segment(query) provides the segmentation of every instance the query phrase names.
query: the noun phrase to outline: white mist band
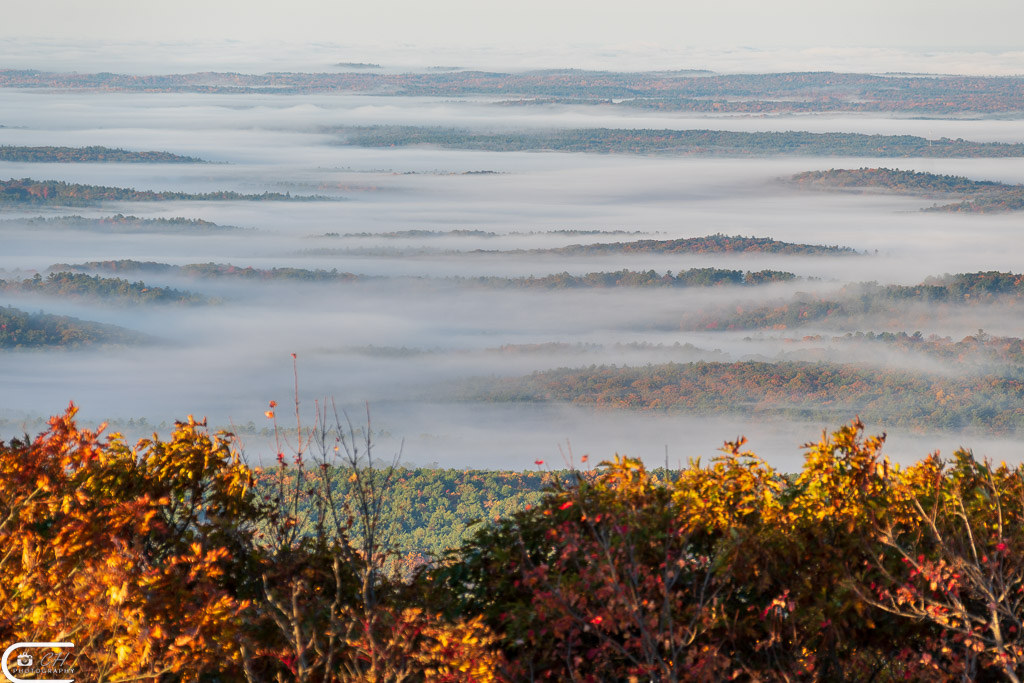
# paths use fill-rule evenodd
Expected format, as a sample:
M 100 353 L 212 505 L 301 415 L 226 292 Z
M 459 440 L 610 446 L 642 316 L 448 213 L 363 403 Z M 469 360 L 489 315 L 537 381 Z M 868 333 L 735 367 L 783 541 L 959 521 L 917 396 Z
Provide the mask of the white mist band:
M 11 674 L 8 668 L 7 661 L 12 651 L 19 648 L 69 648 L 74 647 L 74 643 L 64 642 L 20 642 L 10 646 L 4 652 L 0 661 L 0 668 L 9 681 L 16 683 L 73 683 L 73 679 L 20 679 Z

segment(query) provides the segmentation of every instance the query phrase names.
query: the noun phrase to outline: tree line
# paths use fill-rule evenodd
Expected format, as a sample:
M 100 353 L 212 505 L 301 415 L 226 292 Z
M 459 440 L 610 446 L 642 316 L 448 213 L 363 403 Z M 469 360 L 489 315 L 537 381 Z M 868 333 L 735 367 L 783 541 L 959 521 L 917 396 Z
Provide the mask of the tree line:
M 144 343 L 152 340 L 146 336 L 117 326 L 78 319 L 73 317 L 41 313 L 31 313 L 9 306 L 0 306 L 0 348 L 11 349 L 49 347 L 75 348 L 105 344 L 125 345 Z
M 1010 157 L 1024 156 L 1024 144 L 979 142 L 947 138 L 929 139 L 918 136 L 829 132 L 817 133 L 798 131 L 766 132 L 742 132 L 700 129 L 687 130 L 665 129 L 565 129 L 546 131 L 517 131 L 490 133 L 450 128 L 401 126 L 373 126 L 369 127 L 346 127 L 335 130 L 340 144 L 364 147 L 399 147 L 419 145 L 435 145 L 443 148 L 492 151 L 531 151 L 540 150 L 585 153 L 603 153 L 660 155 L 753 157 L 760 156 L 818 156 L 964 158 Z
M 60 163 L 95 163 L 99 162 L 118 163 L 206 163 L 200 158 L 179 155 L 164 151 L 131 151 L 119 148 L 111 148 L 99 146 L 73 147 L 61 147 L 49 146 L 35 147 L 0 145 L 0 161 Z
M 125 234 L 148 233 L 171 234 L 206 234 L 242 230 L 242 228 L 221 225 L 201 219 L 191 219 L 182 217 L 162 218 L 142 218 L 131 215 L 116 214 L 111 216 L 98 218 L 88 218 L 77 215 L 0 220 L 0 226 L 37 231 L 78 230 L 103 233 Z
M 40 274 L 21 280 L 0 280 L 0 291 L 23 294 L 35 294 L 72 299 L 90 299 L 123 304 L 182 304 L 193 305 L 210 303 L 210 299 L 206 296 L 191 292 L 165 287 L 151 286 L 142 281 L 132 282 L 119 278 L 106 278 L 101 276 L 62 271 L 49 273 L 44 279 Z
M 176 191 L 156 191 L 72 183 L 62 181 L 23 178 L 0 181 L 0 203 L 70 206 L 86 206 L 105 201 L 162 201 L 179 200 L 202 201 L 320 201 L 330 199 L 322 196 L 293 195 L 289 193 L 265 192 L 258 194 L 245 194 L 232 191 L 222 191 L 202 193 L 192 193 Z
M 862 168 L 857 170 L 831 169 L 827 171 L 810 171 L 793 176 L 790 181 L 801 187 L 832 189 L 864 188 L 884 190 L 902 194 L 939 195 L 966 195 L 962 201 L 928 207 L 923 211 L 987 213 L 991 212 L 1012 211 L 1024 209 L 1024 186 L 981 180 L 974 180 L 964 177 L 882 168 Z
M 967 373 L 953 376 L 848 363 L 794 361 L 700 362 L 666 363 L 638 366 L 592 365 L 585 367 L 538 371 L 525 376 L 465 380 L 455 385 L 454 394 L 464 400 L 496 402 L 565 402 L 602 409 L 654 410 L 702 415 L 741 413 L 798 420 L 832 421 L 852 411 L 875 423 L 919 429 L 959 430 L 972 428 L 997 433 L 1014 433 L 1024 427 L 1024 372 L 1010 368 L 983 374 Z

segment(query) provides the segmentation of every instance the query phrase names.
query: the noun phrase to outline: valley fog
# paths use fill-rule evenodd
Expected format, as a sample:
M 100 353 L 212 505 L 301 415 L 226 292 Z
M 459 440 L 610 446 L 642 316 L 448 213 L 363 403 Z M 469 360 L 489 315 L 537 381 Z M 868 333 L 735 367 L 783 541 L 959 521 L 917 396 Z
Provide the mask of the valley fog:
M 332 396 L 356 414 L 368 400 L 377 426 L 396 439 L 405 436 L 404 459 L 443 466 L 523 469 L 539 459 L 558 467 L 560 443 L 601 460 L 621 451 L 657 464 L 713 455 L 723 440 L 746 433 L 755 451 L 781 470 L 797 470 L 800 444 L 837 425 L 758 419 L 599 411 L 550 403 L 516 406 L 452 402 L 452 387 L 467 379 L 591 365 L 830 358 L 875 367 L 955 374 L 962 372 L 925 353 L 851 348 L 830 339 L 854 331 L 923 333 L 958 340 L 981 329 L 998 336 L 1020 336 L 1019 314 L 998 301 L 934 315 L 936 308 L 916 302 L 893 304 L 892 310 L 837 316 L 793 330 L 701 329 L 687 322 L 699 315 L 783 306 L 800 296 L 837 297 L 850 283 L 918 284 L 930 276 L 978 271 L 1020 271 L 1020 215 L 922 213 L 944 198 L 873 193 L 807 191 L 784 181 L 800 171 L 881 166 L 1024 184 L 1020 159 L 818 158 L 735 159 L 444 150 L 426 147 L 368 149 L 341 145 L 329 126 L 389 124 L 463 127 L 482 130 L 588 127 L 861 132 L 1024 142 L 1024 120 L 925 120 L 852 116 L 745 118 L 681 117 L 565 107 L 500 108 L 480 100 L 353 96 L 73 93 L 0 90 L 0 145 L 121 147 L 197 156 L 210 164 L 0 162 L 0 180 L 23 177 L 158 191 L 315 194 L 314 201 L 114 201 L 84 206 L 6 206 L 0 210 L 0 279 L 47 275 L 51 266 L 128 259 L 180 266 L 213 262 L 241 267 L 340 271 L 360 276 L 354 283 L 193 277 L 179 273 L 85 268 L 91 273 L 191 291 L 212 298 L 202 305 L 135 305 L 4 291 L 2 305 L 113 324 L 147 335 L 145 344 L 96 350 L 10 350 L 0 355 L 0 438 L 19 435 L 18 421 L 54 414 L 74 400 L 87 421 L 146 419 L 153 425 L 195 414 L 219 426 L 264 424 L 267 401 L 289 404 L 293 379 L 290 353 L 298 355 L 300 399 L 308 412 L 315 398 Z M 628 270 L 675 273 L 696 268 L 787 271 L 796 280 L 746 287 L 519 289 L 452 278 L 518 278 Z M 856 254 L 814 256 L 771 253 L 543 253 L 569 245 L 689 238 L 720 234 L 853 248 Z M 200 219 L 237 230 L 115 232 L 42 224 L 36 218 L 115 216 Z M 913 461 L 936 447 L 950 454 L 961 435 L 868 425 L 869 431 L 888 431 L 893 458 Z M 980 454 L 1019 461 L 1013 440 L 975 430 L 962 438 Z M 257 462 L 266 456 L 267 442 L 253 432 L 246 451 Z M 815 333 L 824 341 L 795 343 Z

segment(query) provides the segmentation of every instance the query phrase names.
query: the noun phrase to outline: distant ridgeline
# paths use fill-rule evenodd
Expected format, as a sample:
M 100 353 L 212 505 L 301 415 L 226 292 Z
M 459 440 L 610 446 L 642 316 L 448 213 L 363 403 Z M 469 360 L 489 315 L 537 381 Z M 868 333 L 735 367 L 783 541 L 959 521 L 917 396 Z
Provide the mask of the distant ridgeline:
M 713 268 L 695 268 L 678 272 L 675 276 L 670 272 L 660 274 L 652 270 L 644 272 L 625 270 L 614 272 L 596 272 L 578 276 L 572 275 L 567 272 L 540 277 L 459 277 L 447 278 L 459 283 L 499 289 L 527 289 L 531 288 L 550 289 L 630 287 L 709 287 L 730 285 L 739 286 L 750 286 L 795 280 L 796 276 L 792 273 L 772 270 L 763 270 L 758 272 Z
M 809 171 L 792 176 L 791 181 L 801 187 L 830 190 L 839 189 L 866 189 L 913 195 L 930 196 L 956 195 L 969 197 L 963 201 L 927 208 L 923 211 L 961 212 L 971 212 L 978 213 L 1024 210 L 1024 185 L 1012 185 L 998 182 L 972 180 L 965 177 L 883 168 L 861 168 L 856 170 L 832 169 L 825 171 Z
M 977 334 L 967 336 L 958 341 L 936 335 L 925 336 L 919 331 L 912 334 L 904 332 L 849 332 L 840 336 L 810 335 L 799 338 L 789 338 L 784 341 L 798 348 L 783 354 L 786 359 L 801 360 L 825 360 L 829 352 L 823 345 L 835 347 L 841 359 L 851 348 L 876 351 L 882 347 L 907 359 L 916 354 L 954 365 L 968 372 L 1021 375 L 1024 370 L 1024 339 L 1013 337 L 996 337 L 979 330 Z
M 562 229 L 519 231 L 515 230 L 501 233 L 476 229 L 429 230 L 423 229 L 397 230 L 396 231 L 344 233 L 331 232 L 311 236 L 315 237 L 349 239 L 375 238 L 386 239 L 460 237 L 494 238 L 515 235 L 635 235 L 652 234 L 648 231 L 632 230 L 579 229 Z
M 32 278 L 21 280 L 0 280 L 0 291 L 22 294 L 35 294 L 58 297 L 65 299 L 88 299 L 106 302 L 126 304 L 165 304 L 169 303 L 193 305 L 211 303 L 208 298 L 200 294 L 164 287 L 150 286 L 140 281 L 134 283 L 124 279 L 103 277 L 66 271 L 64 272 L 52 272 L 45 278 L 38 274 Z
M 110 162 L 115 163 L 209 163 L 199 158 L 178 155 L 162 151 L 131 151 L 118 148 L 110 148 L 99 146 L 91 146 L 78 148 L 49 146 L 41 147 L 7 146 L 3 144 L 0 148 L 0 161 L 23 162 L 78 163 Z
M 771 336 L 759 335 L 756 341 L 767 340 L 782 342 L 790 350 L 773 353 L 772 357 L 745 356 L 744 360 L 848 361 L 851 349 L 877 355 L 882 348 L 890 355 L 906 360 L 921 356 L 954 365 L 966 372 L 1024 375 L 1024 338 L 992 336 L 980 330 L 974 335 L 969 335 L 958 341 L 936 335 L 925 335 L 920 332 L 850 332 L 840 335 Z M 550 342 L 526 344 L 509 344 L 487 349 L 487 353 L 509 355 L 543 354 L 576 357 L 613 351 L 619 354 L 632 352 L 643 353 L 646 360 L 656 355 L 666 361 L 674 354 L 687 354 L 690 360 L 731 361 L 729 354 L 717 349 L 711 350 L 688 343 L 617 342 L 613 344 Z M 364 355 L 398 357 L 442 353 L 438 350 L 369 346 L 365 347 L 347 347 L 347 351 Z
M 88 218 L 76 215 L 52 217 L 39 217 L 27 219 L 10 219 L 0 220 L 0 230 L 10 227 L 35 231 L 76 230 L 101 233 L 130 234 L 150 233 L 169 234 L 205 234 L 245 230 L 234 226 L 225 226 L 201 219 L 190 219 L 181 217 L 163 218 L 142 218 L 130 215 L 117 214 L 112 216 L 99 218 Z
M 598 272 L 575 276 L 566 272 L 540 277 L 464 277 L 454 276 L 439 278 L 417 277 L 415 281 L 423 283 L 452 283 L 457 285 L 495 289 L 552 289 L 630 287 L 708 287 L 729 285 L 748 286 L 796 280 L 794 273 L 773 270 L 747 271 L 712 268 L 695 268 L 676 273 L 660 274 L 652 270 L 644 272 L 625 270 L 614 272 Z M 158 262 L 142 262 L 131 260 L 95 261 L 78 264 L 53 264 L 47 269 L 52 272 L 64 271 L 168 274 L 199 278 L 238 278 L 271 281 L 349 282 L 385 279 L 379 276 L 369 277 L 346 272 L 292 268 L 262 269 L 212 263 L 177 266 Z
M 426 73 L 310 73 L 278 72 L 265 74 L 205 73 L 156 75 L 57 73 L 28 70 L 0 70 L 0 87 L 82 89 L 110 91 L 149 92 L 253 93 L 368 92 L 410 96 L 488 95 L 506 98 L 504 104 L 521 106 L 555 104 L 598 105 L 609 107 L 716 113 L 867 112 L 903 112 L 934 115 L 1017 113 L 1024 108 L 1024 82 L 1015 77 L 881 75 L 823 72 L 751 74 L 718 74 L 708 71 L 686 70 L 642 72 L 617 72 L 556 69 L 509 73 L 445 69 Z M 378 65 L 342 64 L 343 68 L 374 69 Z
M 772 156 L 922 157 L 941 158 L 1024 157 L 1024 144 L 977 142 L 944 138 L 936 140 L 907 135 L 873 135 L 857 133 L 816 133 L 797 131 L 775 132 L 743 132 L 712 130 L 634 129 L 609 129 L 605 128 L 487 133 L 461 129 L 403 126 L 376 126 L 372 127 L 347 127 L 326 131 L 339 133 L 339 144 L 366 147 L 397 147 L 419 145 L 432 145 L 444 148 L 491 151 L 543 151 L 745 157 Z
M 927 278 L 922 284 L 911 286 L 870 283 L 851 284 L 828 296 L 818 296 L 805 293 L 795 294 L 791 301 L 777 304 L 757 304 L 724 312 L 713 310 L 685 315 L 679 322 L 678 329 L 697 330 L 790 329 L 812 324 L 863 317 L 884 318 L 895 326 L 905 325 L 912 317 L 911 304 L 927 304 L 928 308 L 919 310 L 924 322 L 958 307 L 1001 304 L 1016 310 L 1024 303 L 1024 275 L 989 271 Z
M 144 343 L 153 340 L 145 335 L 112 325 L 82 320 L 73 317 L 53 315 L 42 313 L 28 313 L 17 308 L 0 306 L 0 348 L 7 349 L 49 347 L 76 348 L 111 344 L 124 345 Z
M 917 428 L 942 429 L 982 428 L 989 431 L 1007 433 L 1024 429 L 1024 382 L 1021 377 L 1008 377 L 1003 374 L 954 376 L 875 368 L 859 364 L 745 361 L 730 363 L 705 362 L 647 365 L 643 367 L 601 366 L 545 371 L 518 378 L 487 378 L 460 383 L 459 398 L 495 402 L 535 402 L 558 401 L 604 408 L 653 410 L 701 414 L 742 413 L 802 420 L 831 420 L 838 414 L 856 412 L 871 422 Z
M 701 254 L 738 253 L 762 253 L 796 255 L 854 255 L 862 253 L 850 247 L 802 244 L 785 242 L 765 237 L 750 237 L 715 234 L 710 236 L 667 240 L 639 240 L 635 241 L 569 245 L 565 247 L 497 252 L 478 249 L 475 253 L 518 253 L 572 255 L 591 255 L 629 253 Z
M 150 261 L 143 262 L 134 260 L 110 260 L 108 261 L 93 261 L 80 264 L 53 264 L 47 270 L 54 272 L 60 271 L 134 273 L 168 274 L 199 278 L 233 278 L 263 280 L 310 281 L 317 282 L 331 281 L 352 282 L 365 277 L 350 273 L 335 270 L 313 270 L 294 268 L 282 268 L 262 269 L 214 263 L 192 264 L 180 266 Z
M 265 192 L 261 194 L 244 194 L 232 191 L 222 191 L 206 193 L 192 193 L 172 191 L 155 191 L 69 183 L 51 180 L 38 181 L 28 178 L 0 181 L 0 203 L 40 205 L 82 206 L 105 201 L 155 201 L 178 200 L 209 201 L 319 201 L 336 199 L 322 196 L 293 196 L 289 193 Z

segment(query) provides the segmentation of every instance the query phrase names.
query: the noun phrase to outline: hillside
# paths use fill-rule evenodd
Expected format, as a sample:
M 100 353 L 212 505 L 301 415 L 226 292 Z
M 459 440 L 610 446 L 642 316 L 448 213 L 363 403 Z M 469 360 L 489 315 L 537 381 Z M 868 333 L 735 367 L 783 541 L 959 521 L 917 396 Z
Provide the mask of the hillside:
M 964 177 L 882 168 L 863 168 L 854 170 L 832 169 L 825 171 L 810 171 L 792 176 L 791 182 L 801 188 L 833 190 L 859 189 L 873 191 L 881 191 L 930 197 L 966 197 L 963 201 L 927 207 L 925 211 L 982 213 L 995 212 L 1024 210 L 1024 185 L 1015 185 L 983 180 L 974 180 Z
M 8 306 L 0 306 L 0 349 L 18 349 L 48 347 L 79 348 L 106 345 L 123 345 L 143 343 L 151 340 L 145 335 L 112 325 L 82 320 L 72 317 L 38 313 L 30 313 Z

